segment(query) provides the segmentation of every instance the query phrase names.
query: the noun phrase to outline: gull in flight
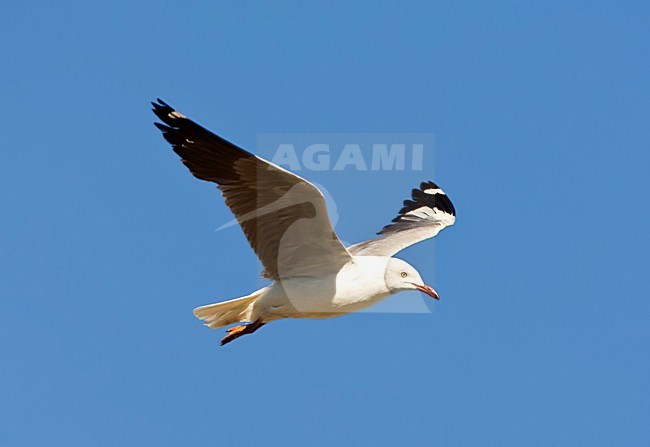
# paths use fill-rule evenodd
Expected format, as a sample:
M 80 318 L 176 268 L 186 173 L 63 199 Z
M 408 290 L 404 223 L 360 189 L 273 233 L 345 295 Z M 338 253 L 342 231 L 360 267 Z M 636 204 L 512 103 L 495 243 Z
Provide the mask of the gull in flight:
M 377 237 L 345 248 L 335 233 L 328 217 L 324 197 L 317 187 L 301 177 L 261 158 L 225 140 L 189 119 L 158 98 L 153 104 L 153 112 L 163 122 L 155 124 L 191 173 L 199 179 L 216 183 L 264 268 L 263 277 L 272 280 L 271 284 L 243 297 L 195 308 L 194 315 L 212 329 L 233 325 L 221 341 L 222 346 L 243 335 L 252 333 L 267 323 L 284 318 L 331 318 L 364 309 L 400 291 L 418 290 L 438 300 L 438 293 L 423 281 L 417 270 L 406 262 L 393 256 L 407 247 L 435 236 L 444 228 L 455 223 L 455 209 L 447 195 L 434 182 L 422 182 L 419 189 L 412 189 L 412 199 L 405 201 L 397 217 L 380 231 Z

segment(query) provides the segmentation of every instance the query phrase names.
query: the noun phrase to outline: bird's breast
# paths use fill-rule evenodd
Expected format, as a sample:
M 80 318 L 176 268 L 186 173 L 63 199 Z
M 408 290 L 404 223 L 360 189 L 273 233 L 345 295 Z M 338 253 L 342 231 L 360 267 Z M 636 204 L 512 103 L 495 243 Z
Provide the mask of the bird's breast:
M 372 305 L 390 295 L 383 277 L 383 270 L 377 273 L 356 264 L 348 264 L 335 274 L 319 277 L 307 277 L 283 279 L 272 286 L 261 302 L 269 311 L 283 317 L 305 317 L 326 318 L 356 311 Z

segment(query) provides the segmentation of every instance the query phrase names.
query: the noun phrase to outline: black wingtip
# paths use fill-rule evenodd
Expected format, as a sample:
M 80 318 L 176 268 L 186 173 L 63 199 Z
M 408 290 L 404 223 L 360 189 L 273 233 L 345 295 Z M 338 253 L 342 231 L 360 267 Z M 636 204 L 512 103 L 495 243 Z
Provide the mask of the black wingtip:
M 155 127 L 162 131 L 166 131 L 170 129 L 169 126 L 167 126 L 163 124 L 158 122 L 154 122 Z
M 161 114 L 166 115 L 175 110 L 171 106 L 159 98 L 157 98 L 157 102 L 151 102 L 152 108 L 153 106 L 152 111 L 157 115 Z
M 158 108 L 164 107 L 173 109 L 170 105 L 161 99 L 157 97 L 155 103 L 153 100 L 151 103 L 153 107 Z
M 426 189 L 440 189 L 440 188 L 435 182 L 428 180 L 430 181 L 423 182 L 421 183 L 420 188 L 420 189 L 424 191 Z
M 184 116 L 178 112 L 171 106 L 158 97 L 156 102 L 151 103 L 153 107 L 152 110 L 155 115 L 165 124 L 170 127 L 174 127 L 178 125 L 179 122 L 183 120 Z M 165 130 L 157 124 L 156 125 L 160 130 Z
M 436 183 L 432 181 L 422 182 L 419 190 L 414 189 L 412 197 L 415 202 L 421 201 L 429 206 L 437 208 L 442 211 L 455 216 L 456 212 L 454 205 L 448 197 Z M 425 192 L 429 190 L 435 190 L 428 193 Z

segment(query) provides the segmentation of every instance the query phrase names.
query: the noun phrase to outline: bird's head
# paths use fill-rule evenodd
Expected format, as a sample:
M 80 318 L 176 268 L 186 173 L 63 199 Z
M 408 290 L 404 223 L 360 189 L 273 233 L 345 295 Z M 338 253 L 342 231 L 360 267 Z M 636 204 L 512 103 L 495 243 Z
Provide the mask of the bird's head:
M 435 290 L 424 282 L 416 269 L 405 261 L 395 258 L 391 258 L 387 265 L 384 278 L 387 286 L 390 292 L 394 293 L 405 290 L 418 290 L 437 300 L 440 298 Z

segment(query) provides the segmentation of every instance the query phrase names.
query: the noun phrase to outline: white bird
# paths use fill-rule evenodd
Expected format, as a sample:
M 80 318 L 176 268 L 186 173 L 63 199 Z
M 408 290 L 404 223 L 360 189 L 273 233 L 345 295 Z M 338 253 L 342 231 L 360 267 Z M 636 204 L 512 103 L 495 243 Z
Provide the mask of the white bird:
M 328 318 L 342 315 L 368 307 L 397 292 L 408 290 L 419 290 L 438 300 L 438 293 L 423 281 L 417 270 L 406 262 L 393 256 L 404 248 L 434 236 L 455 222 L 455 209 L 446 194 L 434 182 L 423 182 L 419 189 L 412 189 L 412 200 L 406 200 L 398 216 L 378 233 L 378 237 L 346 248 L 336 235 L 329 220 L 323 195 L 315 186 L 299 176 L 248 152 L 225 140 L 197 124 L 159 99 L 153 106 L 153 111 L 164 124 L 154 123 L 194 176 L 202 180 L 216 183 L 264 268 L 263 277 L 273 280 L 272 284 L 243 297 L 195 308 L 193 314 L 213 329 L 235 324 L 221 341 L 223 345 L 243 335 L 252 333 L 268 322 L 285 318 Z

